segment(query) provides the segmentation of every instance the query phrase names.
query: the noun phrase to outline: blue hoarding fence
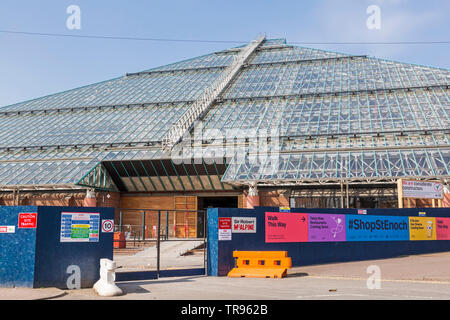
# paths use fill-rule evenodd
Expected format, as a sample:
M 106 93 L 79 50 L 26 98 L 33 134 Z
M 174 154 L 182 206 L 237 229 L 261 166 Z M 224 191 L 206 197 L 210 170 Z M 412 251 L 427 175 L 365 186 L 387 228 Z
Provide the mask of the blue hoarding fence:
M 279 208 L 269 207 L 256 207 L 252 209 L 243 209 L 221 208 L 208 209 L 208 275 L 217 276 L 224 276 L 234 267 L 233 250 L 250 251 L 287 251 L 292 260 L 293 267 L 327 263 L 389 258 L 404 255 L 450 251 L 450 240 L 424 240 L 410 241 L 409 218 L 423 216 L 423 212 L 426 212 L 426 217 L 440 217 L 444 219 L 450 218 L 450 208 L 420 208 L 398 209 L 366 209 L 362 215 L 358 209 L 317 209 L 291 208 L 290 213 L 316 214 L 343 215 L 345 222 L 345 230 L 346 236 L 344 241 L 328 241 L 329 237 L 323 237 L 326 241 L 320 239 L 320 233 L 316 230 L 313 238 L 303 237 L 307 240 L 296 242 L 266 242 L 266 212 L 280 212 Z M 228 232 L 219 228 L 219 221 L 227 218 L 233 221 L 233 217 L 251 217 L 256 219 L 255 233 L 234 233 L 232 229 Z M 323 221 L 326 227 L 330 228 L 332 222 Z M 331 230 L 337 233 L 337 227 L 333 226 Z
M 101 258 L 113 259 L 113 232 L 103 232 L 100 227 L 100 221 L 106 219 L 114 219 L 114 208 L 62 207 L 33 206 L 0 206 L 0 226 L 14 227 L 14 232 L 6 233 L 0 232 L 0 287 L 56 287 L 64 289 L 73 282 L 81 288 L 90 287 L 99 279 L 99 262 Z M 27 228 L 20 227 L 19 219 L 19 213 L 36 213 L 37 219 L 35 227 Z

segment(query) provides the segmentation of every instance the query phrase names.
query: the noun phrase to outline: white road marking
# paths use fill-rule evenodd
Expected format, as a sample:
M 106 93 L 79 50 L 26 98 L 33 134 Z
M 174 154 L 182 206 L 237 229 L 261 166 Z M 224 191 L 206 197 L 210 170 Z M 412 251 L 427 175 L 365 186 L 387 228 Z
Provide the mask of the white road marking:
M 363 297 L 367 297 L 370 295 L 362 294 L 323 294 L 321 295 L 313 295 L 301 296 L 297 296 L 298 299 L 309 299 L 313 298 L 330 297 L 344 296 Z

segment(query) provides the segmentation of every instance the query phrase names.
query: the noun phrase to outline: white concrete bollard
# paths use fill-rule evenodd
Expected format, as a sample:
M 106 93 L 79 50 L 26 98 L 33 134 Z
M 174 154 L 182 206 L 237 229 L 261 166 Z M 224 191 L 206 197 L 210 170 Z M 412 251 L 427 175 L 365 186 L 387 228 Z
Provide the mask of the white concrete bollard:
M 115 274 L 116 264 L 114 261 L 107 259 L 100 259 L 100 278 L 94 285 L 94 289 L 98 295 L 103 296 L 113 296 L 122 295 L 122 290 L 115 285 Z

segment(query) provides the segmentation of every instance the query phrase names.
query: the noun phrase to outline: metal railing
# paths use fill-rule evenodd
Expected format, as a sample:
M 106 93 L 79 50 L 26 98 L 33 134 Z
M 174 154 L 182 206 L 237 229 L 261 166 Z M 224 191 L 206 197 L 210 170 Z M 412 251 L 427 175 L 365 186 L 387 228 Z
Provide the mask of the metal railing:
M 148 244 L 155 244 L 157 252 L 157 260 L 156 269 L 158 277 L 161 269 L 161 243 L 167 241 L 196 241 L 203 240 L 203 265 L 206 271 L 206 257 L 207 217 L 206 210 L 170 209 L 135 209 L 123 208 L 119 210 L 119 220 L 115 224 L 115 232 L 122 232 L 125 236 L 125 240 L 119 240 L 115 239 L 114 242 L 119 243 L 124 242 L 128 245 L 132 243 L 134 248 L 145 246 Z

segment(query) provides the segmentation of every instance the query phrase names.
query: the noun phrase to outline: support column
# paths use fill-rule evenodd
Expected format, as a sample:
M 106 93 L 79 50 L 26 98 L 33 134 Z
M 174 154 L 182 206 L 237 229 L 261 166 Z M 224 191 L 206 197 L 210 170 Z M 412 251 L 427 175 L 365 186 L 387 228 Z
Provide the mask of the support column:
M 444 196 L 444 197 L 442 201 L 442 207 L 449 208 L 450 206 L 450 185 L 444 184 L 443 188 Z
M 347 179 L 346 184 L 346 208 L 349 208 L 350 207 L 349 194 L 349 183 Z
M 84 200 L 83 201 L 83 207 L 96 207 L 97 204 L 95 190 L 93 189 L 88 189 L 86 192 L 86 196 Z
M 290 190 L 279 190 L 279 206 L 282 207 L 290 207 Z
M 402 208 L 404 207 L 403 198 L 403 187 L 402 179 L 398 179 L 397 182 L 397 186 L 398 204 L 398 208 Z
M 246 206 L 244 207 L 251 209 L 255 207 L 260 205 L 260 201 L 257 188 L 256 185 L 256 183 L 251 183 L 253 184 L 249 185 L 249 190 L 248 194 L 246 198 Z

